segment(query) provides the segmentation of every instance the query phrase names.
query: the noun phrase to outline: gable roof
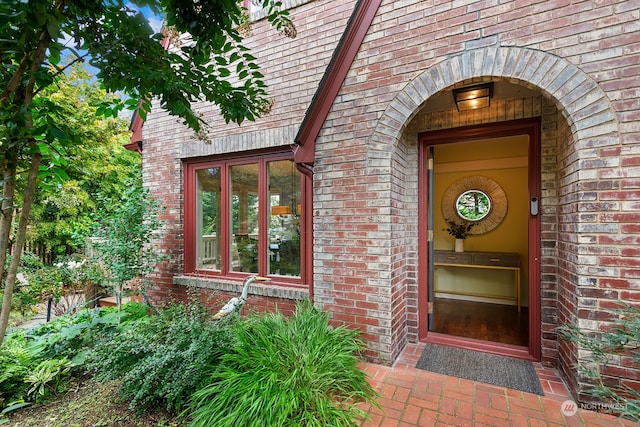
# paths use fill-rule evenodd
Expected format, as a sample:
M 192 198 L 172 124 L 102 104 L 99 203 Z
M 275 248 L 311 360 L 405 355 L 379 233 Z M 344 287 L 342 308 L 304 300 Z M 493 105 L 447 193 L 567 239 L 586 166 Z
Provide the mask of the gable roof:
M 334 52 L 331 60 L 320 82 L 317 90 L 309 106 L 294 142 L 293 150 L 295 162 L 310 165 L 314 163 L 315 157 L 315 143 L 320 130 L 326 119 L 330 110 L 363 41 L 380 5 L 382 0 L 358 0 L 344 32 Z M 132 132 L 131 141 L 126 148 L 141 152 L 142 148 L 142 127 L 144 123 L 136 110 L 132 119 L 130 128 Z M 162 43 L 167 47 L 166 38 Z
M 140 153 L 142 152 L 142 130 L 144 121 L 140 115 L 137 108 L 133 113 L 129 129 L 131 131 L 130 142 L 124 145 L 126 149 Z M 140 104 L 138 107 L 140 108 Z
M 381 3 L 381 0 L 359 0 L 355 7 L 343 34 L 308 109 L 298 132 L 294 140 L 294 159 L 295 163 L 313 164 L 315 157 L 315 142 L 322 127 L 360 47 Z
M 138 153 L 142 153 L 143 140 L 142 135 L 142 130 L 144 123 L 144 119 L 140 116 L 139 110 L 142 104 L 142 99 L 138 104 L 138 108 L 133 112 L 130 124 L 129 130 L 131 131 L 130 142 L 124 145 L 125 148 L 132 151 L 137 151 Z M 160 42 L 164 49 L 166 50 L 169 48 L 170 38 L 166 35 Z

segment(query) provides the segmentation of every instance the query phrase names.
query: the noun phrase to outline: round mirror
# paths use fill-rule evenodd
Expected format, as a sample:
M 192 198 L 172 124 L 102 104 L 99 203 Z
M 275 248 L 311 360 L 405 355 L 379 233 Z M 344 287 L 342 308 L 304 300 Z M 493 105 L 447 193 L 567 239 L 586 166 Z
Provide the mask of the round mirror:
M 490 178 L 482 176 L 467 176 L 449 185 L 444 194 L 442 201 L 442 210 L 443 218 L 456 219 L 474 222 L 475 225 L 471 228 L 470 234 L 477 235 L 486 233 L 496 228 L 506 216 L 508 203 L 505 193 L 499 184 Z
M 479 221 L 485 218 L 491 212 L 491 201 L 487 194 L 479 190 L 469 190 L 461 193 L 456 202 L 456 210 L 459 216 L 464 219 L 470 221 Z

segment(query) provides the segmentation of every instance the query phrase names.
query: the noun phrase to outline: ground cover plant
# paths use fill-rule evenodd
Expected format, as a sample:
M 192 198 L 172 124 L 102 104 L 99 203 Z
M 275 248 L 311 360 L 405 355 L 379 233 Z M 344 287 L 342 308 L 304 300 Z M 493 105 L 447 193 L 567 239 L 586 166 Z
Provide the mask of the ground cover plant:
M 308 300 L 298 305 L 296 312 L 289 319 L 280 313 L 263 314 L 251 317 L 236 326 L 237 342 L 233 352 L 223 355 L 220 367 L 213 374 L 210 382 L 195 393 L 186 416 L 190 417 L 192 426 L 327 426 L 356 426 L 365 413 L 356 406 L 359 401 L 374 403 L 375 392 L 367 381 L 365 373 L 359 369 L 358 353 L 364 345 L 357 331 L 343 327 L 330 327 L 327 313 L 315 309 Z
M 640 391 L 634 387 L 634 383 L 617 380 L 616 377 L 620 375 L 620 369 L 615 366 L 629 366 L 633 364 L 640 365 L 640 308 L 629 306 L 623 308 L 609 311 L 612 321 L 607 330 L 600 333 L 587 332 L 582 330 L 576 325 L 566 325 L 559 328 L 560 335 L 563 339 L 577 344 L 580 348 L 588 351 L 587 363 L 579 364 L 577 368 L 580 375 L 591 383 L 590 387 L 583 390 L 585 394 L 593 396 L 595 400 L 595 407 L 600 407 L 610 412 L 617 413 L 636 422 L 640 422 Z
M 72 376 L 80 373 L 80 368 L 84 362 L 84 352 L 93 346 L 97 340 L 103 339 L 111 334 L 115 334 L 119 319 L 124 319 L 124 326 L 128 322 L 146 315 L 146 310 L 141 304 L 130 303 L 122 313 L 116 313 L 114 309 L 92 310 L 86 309 L 75 314 L 62 316 L 28 331 L 20 329 L 11 330 L 0 350 L 0 410 L 6 413 L 27 404 L 41 402 L 58 397 L 69 389 L 77 379 Z
M 0 353 L 0 391 L 4 400 L 0 402 L 0 410 L 8 407 L 11 411 L 6 417 L 18 420 L 15 425 L 44 425 L 55 426 L 84 425 L 78 411 L 99 425 L 154 425 L 145 420 L 143 414 L 156 421 L 156 425 L 232 426 L 356 426 L 366 414 L 357 406 L 361 402 L 374 403 L 375 393 L 360 368 L 358 355 L 364 344 L 358 331 L 329 325 L 328 313 L 315 309 L 309 301 L 302 302 L 290 319 L 279 313 L 253 314 L 245 318 L 234 316 L 215 322 L 200 303 L 192 301 L 186 304 L 174 304 L 152 311 L 140 303 L 126 303 L 121 313 L 114 308 L 90 310 L 57 319 L 32 331 L 21 331 L 10 335 Z M 92 393 L 95 400 L 118 400 L 107 405 L 109 414 L 81 407 L 79 400 L 91 407 Z M 35 404 L 26 408 L 18 408 L 31 401 Z M 135 424 L 127 424 L 126 420 L 136 420 Z M 126 316 L 127 320 L 120 323 L 118 319 Z

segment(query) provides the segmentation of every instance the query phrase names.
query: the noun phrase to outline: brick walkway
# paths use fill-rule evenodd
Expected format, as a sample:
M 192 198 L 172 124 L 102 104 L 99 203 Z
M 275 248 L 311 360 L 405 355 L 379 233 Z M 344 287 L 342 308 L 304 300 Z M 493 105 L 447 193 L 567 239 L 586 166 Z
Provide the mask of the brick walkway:
M 364 368 L 369 375 L 371 383 L 379 393 L 378 401 L 382 408 L 365 407 L 372 419 L 362 422 L 362 427 L 463 426 L 598 426 L 606 427 L 621 426 L 634 426 L 639 425 L 613 416 L 580 409 L 575 415 L 565 416 L 561 410 L 562 403 L 571 398 L 556 370 L 535 364 L 545 395 L 540 396 L 491 385 L 425 371 L 414 368 L 425 344 L 409 344 L 392 367 L 365 363 Z

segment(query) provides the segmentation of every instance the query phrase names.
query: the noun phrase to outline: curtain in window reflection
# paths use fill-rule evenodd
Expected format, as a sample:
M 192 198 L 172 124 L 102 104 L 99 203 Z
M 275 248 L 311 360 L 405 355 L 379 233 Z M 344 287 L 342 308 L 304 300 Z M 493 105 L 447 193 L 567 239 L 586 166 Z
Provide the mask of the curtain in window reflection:
M 300 173 L 295 167 L 291 159 L 278 161 L 268 162 L 268 188 L 270 207 L 269 211 L 268 248 L 268 274 L 272 274 L 288 276 L 300 276 L 300 270 Z

